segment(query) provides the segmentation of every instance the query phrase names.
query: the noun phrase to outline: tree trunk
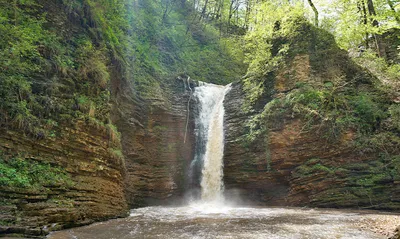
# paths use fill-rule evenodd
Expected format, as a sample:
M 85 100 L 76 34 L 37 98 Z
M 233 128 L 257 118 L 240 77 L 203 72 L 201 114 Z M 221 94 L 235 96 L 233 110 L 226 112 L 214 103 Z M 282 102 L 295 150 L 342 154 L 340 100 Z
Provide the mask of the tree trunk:
M 316 26 L 318 27 L 319 23 L 318 17 L 319 19 L 319 14 L 317 9 L 313 3 L 312 0 L 308 0 L 308 2 L 313 11 L 314 11 L 315 17 L 314 21 Z
M 16 27 L 17 23 L 17 9 L 18 5 L 17 4 L 17 0 L 14 0 L 14 24 Z
M 165 22 L 168 14 L 169 2 L 170 1 L 167 1 L 166 4 L 166 6 L 163 14 L 162 21 L 163 25 Z
M 230 30 L 231 21 L 233 13 L 233 8 L 234 0 L 231 0 L 230 5 L 228 19 L 227 30 L 228 34 Z
M 248 30 L 250 17 L 251 9 L 251 0 L 246 0 L 246 10 L 244 22 L 244 26 L 246 30 Z
M 374 33 L 375 42 L 376 42 L 377 51 L 379 56 L 386 59 L 386 52 L 385 47 L 382 40 L 382 36 L 380 34 L 376 34 Z M 372 26 L 377 28 L 379 27 L 379 23 L 376 19 L 376 13 L 374 5 L 372 0 L 367 0 L 367 5 L 369 14 L 372 18 Z
M 223 7 L 222 9 L 223 4 L 223 0 L 219 0 L 218 3 L 218 5 L 216 13 L 216 20 L 219 20 L 220 19 L 222 14 L 221 14 Z
M 368 25 L 368 20 L 367 13 L 364 0 L 360 0 L 362 1 L 358 1 L 357 5 L 359 10 L 360 11 L 362 20 L 365 27 Z M 367 50 L 369 47 L 369 34 L 367 31 L 365 34 L 365 44 Z
M 208 0 L 205 0 L 205 2 L 201 13 L 201 17 L 199 18 L 204 18 L 205 17 L 206 9 L 207 11 Z

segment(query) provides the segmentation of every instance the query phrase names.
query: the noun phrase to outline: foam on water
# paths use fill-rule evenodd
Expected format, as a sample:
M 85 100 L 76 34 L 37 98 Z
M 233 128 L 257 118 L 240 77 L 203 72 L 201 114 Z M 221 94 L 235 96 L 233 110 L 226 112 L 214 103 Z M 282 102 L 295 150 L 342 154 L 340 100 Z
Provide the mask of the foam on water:
M 377 239 L 386 237 L 368 230 L 372 222 L 385 218 L 385 220 L 396 220 L 400 225 L 400 215 L 369 214 L 357 211 L 325 210 L 314 210 L 294 208 L 271 208 L 231 207 L 219 206 L 203 203 L 205 204 L 194 204 L 184 207 L 147 207 L 132 210 L 130 217 L 91 225 L 53 233 L 49 238 L 54 239 L 63 239 L 76 238 L 80 239 L 141 238 L 160 238 L 164 239 L 177 238 L 197 238 L 201 239 L 216 238 L 228 238 L 232 239 L 247 238 L 288 239 L 305 238 L 334 239 L 338 238 L 361 239 Z

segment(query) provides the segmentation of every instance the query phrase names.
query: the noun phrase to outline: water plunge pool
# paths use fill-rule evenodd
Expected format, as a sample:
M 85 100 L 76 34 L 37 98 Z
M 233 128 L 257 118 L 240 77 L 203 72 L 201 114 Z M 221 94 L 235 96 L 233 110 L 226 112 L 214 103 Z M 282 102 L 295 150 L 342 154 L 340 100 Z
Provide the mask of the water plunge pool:
M 388 238 L 388 233 L 394 231 L 396 225 L 400 225 L 400 215 L 386 213 L 358 211 L 313 209 L 289 208 L 260 208 L 230 207 L 207 204 L 194 204 L 186 207 L 147 207 L 132 210 L 130 216 L 126 218 L 97 223 L 87 226 L 55 232 L 48 236 L 49 239 L 109 239 L 150 238 L 171 239 L 186 238 L 190 239 L 239 238 L 297 239 L 304 238 L 312 238 L 329 239 L 344 238 L 348 239 L 357 238 L 362 239 L 373 238 Z

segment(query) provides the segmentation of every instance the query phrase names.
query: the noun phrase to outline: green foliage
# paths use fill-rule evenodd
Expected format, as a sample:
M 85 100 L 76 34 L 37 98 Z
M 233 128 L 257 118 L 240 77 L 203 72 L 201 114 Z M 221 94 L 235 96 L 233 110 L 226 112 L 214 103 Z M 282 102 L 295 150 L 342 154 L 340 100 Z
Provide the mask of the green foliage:
M 108 131 L 111 147 L 114 147 L 121 148 L 121 134 L 118 130 L 116 126 L 110 123 L 106 125 Z
M 370 131 L 377 127 L 381 120 L 387 116 L 383 110 L 382 105 L 376 103 L 373 96 L 366 94 L 361 94 L 356 96 L 351 99 L 351 103 L 354 109 L 355 117 L 358 121 L 360 127 L 367 131 Z
M 391 116 L 391 120 L 393 127 L 399 131 L 400 131 L 400 104 L 394 104 L 390 106 L 389 111 L 389 112 Z
M 244 89 L 246 93 L 246 101 L 245 110 L 250 111 L 253 104 L 254 106 L 260 98 L 271 98 L 274 88 L 275 78 L 278 70 L 288 66 L 288 62 L 296 56 L 300 54 L 309 54 L 313 47 L 314 49 L 318 38 L 322 39 L 322 35 L 317 38 L 314 36 L 316 31 L 307 21 L 302 15 L 304 14 L 301 7 L 288 5 L 283 7 L 276 3 L 270 2 L 260 6 L 260 11 L 266 13 L 272 11 L 274 13 L 264 17 L 260 16 L 262 22 L 256 22 L 260 25 L 246 35 L 246 53 L 247 51 L 246 60 L 249 64 L 248 70 L 244 80 Z M 329 40 L 324 40 L 322 44 Z
M 392 155 L 398 155 L 400 152 L 400 138 L 396 133 L 392 132 L 383 132 L 379 132 L 375 134 L 371 135 L 363 135 L 359 136 L 354 145 L 362 152 L 370 153 L 375 152 L 382 152 L 388 157 Z
M 42 15 L 38 14 L 38 5 L 33 1 L 15 1 L 13 5 L 3 0 L 0 3 L 2 7 L 0 9 L 0 35 L 2 36 L 0 40 L 0 99 L 0 124 L 8 124 L 21 129 L 33 132 L 38 125 L 38 116 L 33 113 L 33 108 L 38 107 L 37 102 L 32 93 L 30 78 L 38 74 L 43 73 L 45 58 L 41 55 L 39 46 L 44 42 L 53 43 L 55 36 L 43 28 L 44 19 Z M 31 16 L 36 13 L 36 17 Z
M 266 42 L 264 51 L 258 56 L 252 56 L 251 61 L 256 63 L 257 67 L 251 63 L 244 84 L 247 99 L 244 107 L 246 111 L 255 113 L 254 117 L 246 123 L 249 129 L 247 140 L 252 140 L 267 132 L 272 127 L 277 127 L 282 121 L 282 117 L 289 116 L 293 117 L 298 116 L 302 118 L 304 123 L 303 131 L 312 130 L 322 134 L 329 139 L 339 139 L 343 132 L 350 130 L 366 134 L 372 133 L 380 127 L 382 121 L 388 118 L 387 110 L 388 106 L 383 89 L 375 86 L 357 89 L 358 85 L 363 82 L 370 82 L 371 76 L 346 75 L 345 71 L 353 71 L 357 67 L 347 66 L 352 63 L 342 59 L 341 51 L 336 45 L 331 35 L 324 31 L 311 26 L 304 18 L 300 17 L 301 11 L 294 10 L 285 17 L 279 15 L 269 23 L 275 23 L 275 28 L 261 29 L 259 34 L 263 37 L 261 42 Z M 306 54 L 310 59 L 305 62 L 310 64 L 310 71 L 318 71 L 314 74 L 306 74 L 300 82 L 296 82 L 297 78 L 287 73 L 284 79 L 289 91 L 278 98 L 273 99 L 276 76 L 295 67 L 294 58 L 300 54 Z M 343 73 L 329 72 L 330 68 L 343 67 Z M 261 100 L 264 99 L 264 105 L 260 107 Z M 251 40 L 255 36 L 249 36 Z M 331 57 L 326 59 L 327 55 Z
M 312 176 L 317 173 L 325 173 L 329 175 L 334 173 L 335 170 L 325 165 L 323 165 L 324 161 L 324 160 L 319 159 L 315 158 L 314 159 L 310 159 L 307 161 L 302 165 L 296 168 L 293 172 L 292 176 L 295 177 L 307 177 Z
M 400 64 L 388 64 L 385 59 L 378 57 L 372 50 L 368 50 L 358 57 L 354 58 L 355 62 L 367 69 L 372 73 L 379 79 L 379 83 L 378 87 L 388 94 L 389 96 L 393 98 L 397 97 L 400 87 Z
M 371 45 L 375 44 L 376 36 L 378 34 L 383 34 L 389 31 L 393 28 L 399 28 L 399 24 L 398 19 L 399 9 L 393 11 L 389 6 L 387 1 L 373 1 L 376 15 L 368 13 L 368 9 L 366 5 L 366 15 L 363 14 L 362 5 L 360 4 L 366 4 L 366 1 L 362 2 L 356 1 L 343 0 L 335 1 L 319 0 L 325 7 L 320 10 L 328 16 L 323 19 L 322 27 L 334 34 L 339 45 L 346 50 L 351 49 L 358 49 L 360 45 L 364 45 L 367 40 L 373 42 Z M 373 22 L 375 20 L 380 23 L 374 26 Z
M 47 163 L 38 162 L 33 160 L 17 157 L 8 159 L 0 158 L 0 187 L 12 187 L 33 189 L 40 190 L 45 189 L 46 186 L 66 186 L 72 183 L 70 176 L 65 170 L 60 167 L 54 166 Z
M 297 25 L 295 23 L 296 19 L 300 19 L 304 13 L 300 6 L 294 6 L 283 4 L 283 7 L 278 1 L 270 1 L 261 3 L 256 7 L 254 19 L 254 29 L 248 32 L 245 37 L 246 43 L 246 61 L 249 65 L 249 67 L 247 75 L 254 76 L 266 75 L 269 72 L 275 70 L 291 46 L 282 42 L 282 46 L 279 50 L 275 51 L 272 49 L 273 45 L 273 38 L 277 39 L 287 37 L 293 37 L 293 34 L 302 34 L 294 29 Z
M 86 89 L 87 93 L 97 95 L 99 91 L 107 89 L 108 83 L 110 79 L 110 75 L 108 71 L 106 57 L 104 53 L 105 49 L 96 49 L 90 39 L 84 38 L 82 39 L 77 39 L 78 47 L 76 50 L 76 66 L 79 76 L 79 81 L 92 81 L 92 83 L 89 87 L 91 88 Z
M 123 164 L 125 163 L 124 159 L 125 159 L 123 154 L 121 150 L 120 149 L 110 148 L 109 151 L 113 157 L 117 159 Z
M 59 31 L 55 31 L 48 26 L 47 17 L 51 17 L 42 13 L 41 6 L 35 1 L 15 1 L 13 5 L 0 0 L 0 34 L 5 37 L 0 38 L 0 99 L 0 125 L 23 131 L 34 137 L 41 138 L 48 136 L 54 136 L 57 125 L 46 123 L 53 121 L 58 122 L 60 118 L 68 118 L 65 122 L 71 123 L 71 119 L 79 118 L 80 114 L 75 110 L 80 110 L 94 117 L 104 120 L 108 118 L 109 100 L 108 85 L 110 77 L 105 47 L 101 45 L 95 47 L 92 40 L 83 34 L 69 35 L 66 39 L 59 35 Z M 71 95 L 79 95 L 75 100 L 70 98 Z M 73 4 L 69 0 L 70 7 L 79 5 Z
M 238 44 L 238 40 L 231 38 L 220 38 L 219 34 L 214 27 L 192 19 L 187 13 L 192 9 L 185 4 L 181 5 L 177 2 L 156 0 L 152 1 L 138 1 L 133 4 L 126 0 L 117 1 L 69 0 L 62 0 L 69 14 L 74 14 L 85 20 L 84 25 L 92 34 L 96 41 L 104 42 L 123 71 L 125 78 L 131 81 L 138 93 L 145 98 L 162 98 L 164 92 L 160 88 L 167 83 L 167 79 L 171 79 L 184 72 L 193 79 L 223 84 L 231 82 L 244 72 L 245 67 Z M 97 85 L 103 86 L 108 82 L 109 76 L 104 58 L 105 54 L 94 48 L 90 41 L 78 42 L 86 57 L 79 57 L 86 62 L 79 62 L 81 76 L 98 80 Z
M 276 118 L 282 117 L 282 114 L 277 114 L 280 112 L 292 112 L 292 116 L 297 115 L 303 118 L 305 122 L 304 130 L 310 129 L 317 126 L 318 130 L 324 132 L 326 137 L 333 139 L 339 137 L 341 133 L 350 129 L 359 131 L 365 133 L 371 133 L 379 126 L 381 122 L 387 115 L 384 110 L 386 106 L 378 101 L 376 96 L 367 93 L 359 92 L 355 94 L 352 89 L 345 86 L 342 81 L 337 81 L 333 86 L 328 84 L 318 87 L 306 84 L 288 94 L 282 99 L 271 102 L 265 106 L 263 114 L 267 123 L 274 123 Z
M 134 58 L 132 63 L 133 69 L 134 83 L 138 86 L 139 92 L 148 98 L 157 96 L 158 92 L 153 90 L 164 84 L 165 80 L 184 72 L 193 79 L 221 84 L 226 84 L 238 78 L 245 71 L 245 66 L 242 62 L 241 53 L 236 46 L 240 43 L 240 39 L 226 38 L 221 38 L 215 27 L 194 20 L 183 11 L 191 11 L 187 6 L 180 10 L 180 4 L 171 2 L 170 11 L 164 16 L 165 5 L 158 1 L 138 1 L 138 7 L 133 9 L 130 18 L 130 24 L 132 28 L 132 36 L 130 40 L 131 53 Z M 147 96 L 146 92 L 153 92 Z
M 259 5 L 257 20 L 252 30 L 246 34 L 246 60 L 250 66 L 243 82 L 246 99 L 243 109 L 252 117 L 245 122 L 246 128 L 244 135 L 240 139 L 246 148 L 258 139 L 264 137 L 268 137 L 268 132 L 272 129 L 278 129 L 283 126 L 285 121 L 297 117 L 302 119 L 303 125 L 300 132 L 312 132 L 320 137 L 324 136 L 329 143 L 343 141 L 343 133 L 354 132 L 357 138 L 352 144 L 358 146 L 357 151 L 370 153 L 383 152 L 390 158 L 399 153 L 399 140 L 398 133 L 384 130 L 398 130 L 398 121 L 397 104 L 390 102 L 398 96 L 398 65 L 390 65 L 370 51 L 366 51 L 362 57 L 355 59 L 378 77 L 380 81 L 368 74 L 361 73 L 363 70 L 347 59 L 347 54 L 338 48 L 332 35 L 325 31 L 316 28 L 306 21 L 301 7 L 296 8 L 292 6 L 269 1 Z M 317 170 L 328 171 L 323 164 L 298 170 L 300 174 L 310 173 Z M 306 55 L 305 65 L 299 70 L 294 57 Z M 277 84 L 284 83 L 284 89 L 278 89 Z M 304 74 L 300 79 L 298 75 Z

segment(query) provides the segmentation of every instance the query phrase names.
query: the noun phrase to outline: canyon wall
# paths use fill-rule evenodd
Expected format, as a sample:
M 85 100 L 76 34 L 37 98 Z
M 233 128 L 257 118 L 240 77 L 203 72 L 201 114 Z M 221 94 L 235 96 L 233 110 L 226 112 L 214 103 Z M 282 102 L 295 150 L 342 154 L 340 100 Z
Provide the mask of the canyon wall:
M 194 153 L 194 125 L 193 114 L 195 104 L 186 80 L 180 77 L 172 82 L 172 84 L 164 88 L 164 97 L 139 101 L 122 99 L 118 109 L 122 114 L 115 122 L 122 134 L 122 142 L 126 165 L 125 186 L 127 200 L 131 207 L 165 204 L 179 204 L 188 186 L 188 169 Z M 191 90 L 195 86 L 194 82 L 190 81 Z
M 81 12 L 67 6 L 61 1 L 39 1 L 20 2 L 14 6 L 19 15 L 19 31 L 28 32 L 36 37 L 38 42 L 23 38 L 16 39 L 15 44 L 29 49 L 18 58 L 12 58 L 17 62 L 22 62 L 18 73 L 10 71 L 8 67 L 1 68 L 6 77 L 1 79 L 2 86 L 10 95 L 1 94 L 0 139 L 0 236 L 4 234 L 21 234 L 42 237 L 50 231 L 87 224 L 112 218 L 127 216 L 129 208 L 125 196 L 123 179 L 125 169 L 124 158 L 121 152 L 120 134 L 111 120 L 110 114 L 113 99 L 124 81 L 122 71 L 115 59 L 106 52 L 104 45 L 98 36 L 95 40 L 89 25 L 95 23 L 84 20 L 93 17 L 87 8 Z M 15 91 L 20 92 L 18 98 L 14 99 Z M 29 23 L 36 24 L 32 29 Z M 114 95 L 110 97 L 110 90 Z M 28 71 L 23 71 L 26 66 Z
M 24 80 L 14 80 L 23 75 L 5 68 L 9 81 L 4 99 L 0 113 L 0 234 L 26 234 L 40 237 L 53 230 L 82 225 L 111 218 L 126 216 L 130 208 L 151 205 L 182 203 L 188 188 L 199 185 L 199 178 L 191 179 L 187 173 L 194 155 L 196 136 L 195 128 L 196 102 L 191 93 L 197 84 L 183 74 L 177 78 L 165 79 L 151 67 L 137 63 L 132 54 L 118 52 L 128 46 L 109 41 L 117 39 L 109 26 L 116 19 L 102 19 L 104 7 L 77 1 L 68 6 L 62 1 L 42 1 L 18 9 L 33 21 L 43 17 L 43 36 L 53 34 L 53 38 L 39 46 L 34 45 L 34 51 L 21 60 L 36 67 L 28 68 Z M 252 203 L 263 205 L 342 207 L 400 210 L 399 146 L 398 139 L 399 129 L 388 109 L 396 106 L 392 98 L 381 95 L 374 83 L 375 77 L 353 63 L 344 52 L 335 47 L 333 37 L 319 38 L 319 32 L 304 24 L 302 29 L 313 34 L 300 35 L 302 39 L 273 39 L 274 51 L 279 52 L 280 45 L 294 41 L 292 56 L 287 57 L 283 66 L 256 79 L 263 83 L 263 94 L 249 107 L 249 90 L 245 85 L 246 80 L 234 83 L 225 100 L 226 143 L 224 161 L 224 179 L 227 195 Z M 345 121 L 334 122 L 328 117 L 321 117 L 319 109 L 308 108 L 301 104 L 285 105 L 281 102 L 298 103 L 313 92 L 314 96 L 327 98 L 322 105 L 330 109 L 332 102 L 344 111 L 352 104 L 361 109 L 353 118 L 344 118 L 355 125 L 340 128 L 340 132 L 334 132 L 334 139 L 327 137 L 326 131 Z M 357 122 L 365 125 L 372 141 L 360 146 L 356 144 L 367 139 L 356 126 Z M 142 67 L 151 73 L 140 75 L 141 71 L 129 71 L 131 67 Z M 371 101 L 368 95 L 378 95 L 383 102 Z M 124 6 L 114 4 L 117 13 Z M 315 93 L 304 85 L 316 90 L 324 89 Z M 360 121 L 361 116 L 372 122 Z M 124 35 L 124 25 L 118 31 Z M 374 117 L 381 108 L 383 113 Z
M 226 112 L 225 118 L 226 142 L 224 160 L 224 180 L 228 197 L 236 197 L 239 202 L 266 205 L 364 208 L 394 210 L 400 209 L 400 181 L 398 176 L 400 132 L 396 124 L 396 115 L 390 112 L 398 106 L 397 95 L 382 91 L 383 87 L 376 77 L 353 62 L 344 51 L 338 48 L 331 35 L 304 23 L 293 28 L 302 33 L 299 38 L 296 34 L 270 39 L 273 44 L 272 49 L 276 54 L 284 44 L 295 46 L 288 52 L 280 66 L 267 74 L 255 76 L 248 75 L 240 82 L 236 82 L 224 101 Z M 254 88 L 246 87 L 253 82 L 261 85 L 262 95 L 252 102 Z
M 174 76 L 167 79 L 153 78 L 144 80 L 132 75 L 132 62 L 127 62 L 127 53 L 120 50 L 128 45 L 124 30 L 116 33 L 122 23 L 113 20 L 124 18 L 120 14 L 122 3 L 113 3 L 108 6 L 110 14 L 104 14 L 104 6 L 110 2 L 92 5 L 90 1 L 56 1 L 39 0 L 20 3 L 15 10 L 19 11 L 21 31 L 31 30 L 29 23 L 35 22 L 40 42 L 25 41 L 23 46 L 32 50 L 15 61 L 29 67 L 25 73 L 22 68 L 14 72 L 0 65 L 7 81 L 0 80 L 0 94 L 2 98 L 0 108 L 0 235 L 28 235 L 34 237 L 42 237 L 53 230 L 83 225 L 112 218 L 127 216 L 130 208 L 148 205 L 179 203 L 187 187 L 187 168 L 193 156 L 194 142 L 193 100 L 189 92 L 196 86 L 184 76 L 176 80 Z M 143 87 L 151 82 L 158 87 Z M 120 40 L 112 42 L 111 36 Z
M 1 187 L 0 194 L 1 201 L 0 210 L 0 219 L 2 223 L 0 227 L 0 234 L 20 233 L 35 236 L 45 235 L 50 231 L 75 226 L 83 225 L 111 218 L 126 216 L 128 208 L 123 189 L 123 160 L 108 150 L 110 139 L 108 132 L 88 125 L 84 122 L 79 122 L 73 127 L 60 127 L 60 137 L 40 140 L 31 139 L 20 133 L 13 131 L 1 131 L 0 142 L 0 149 L 3 157 L 18 157 L 23 161 L 32 161 L 29 171 L 38 179 L 43 175 L 36 175 L 34 171 L 38 164 L 47 163 L 53 167 L 60 167 L 60 171 L 68 174 L 68 182 L 57 183 L 57 176 L 51 178 L 49 182 L 42 187 Z M 16 173 L 13 177 L 18 177 Z
M 0 234 L 23 234 L 40 237 L 53 230 L 77 226 L 117 217 L 127 216 L 129 208 L 149 205 L 172 204 L 180 204 L 188 185 L 188 168 L 193 157 L 194 145 L 194 124 L 193 115 L 195 104 L 186 81 L 179 78 L 166 88 L 165 97 L 160 100 L 141 100 L 133 94 L 118 93 L 115 97 L 115 102 L 111 110 L 111 115 L 121 134 L 122 156 L 115 147 L 115 132 L 102 126 L 94 125 L 87 121 L 77 121 L 72 124 L 59 125 L 54 136 L 41 139 L 31 138 L 22 133 L 9 130 L 2 130 L 0 138 L 0 151 L 3 159 L 10 160 L 15 164 L 29 162 L 24 167 L 33 167 L 27 170 L 32 176 L 32 184 L 42 176 L 35 174 L 35 169 L 46 166 L 50 169 L 58 168 L 56 172 L 66 176 L 61 180 L 55 175 L 46 175 L 47 179 L 42 185 L 1 187 L 0 194 L 1 201 Z M 192 80 L 189 87 L 196 87 Z
M 352 144 L 355 139 L 355 133 L 350 131 L 343 134 L 338 142 L 331 143 L 319 133 L 317 125 L 310 130 L 304 131 L 304 123 L 300 118 L 289 115 L 282 116 L 269 131 L 249 144 L 240 140 L 247 132 L 246 121 L 253 115 L 243 113 L 244 94 L 241 83 L 236 83 L 228 94 L 225 101 L 226 113 L 225 119 L 226 139 L 224 162 L 224 178 L 226 193 L 232 197 L 236 197 L 239 202 L 259 205 L 286 206 L 307 206 L 341 208 L 347 207 L 354 208 L 364 208 L 398 210 L 400 206 L 400 181 L 389 174 L 390 169 L 380 169 L 375 167 L 384 167 L 379 156 L 379 152 L 369 153 L 363 152 Z M 365 184 L 361 184 L 363 180 L 372 180 Z

